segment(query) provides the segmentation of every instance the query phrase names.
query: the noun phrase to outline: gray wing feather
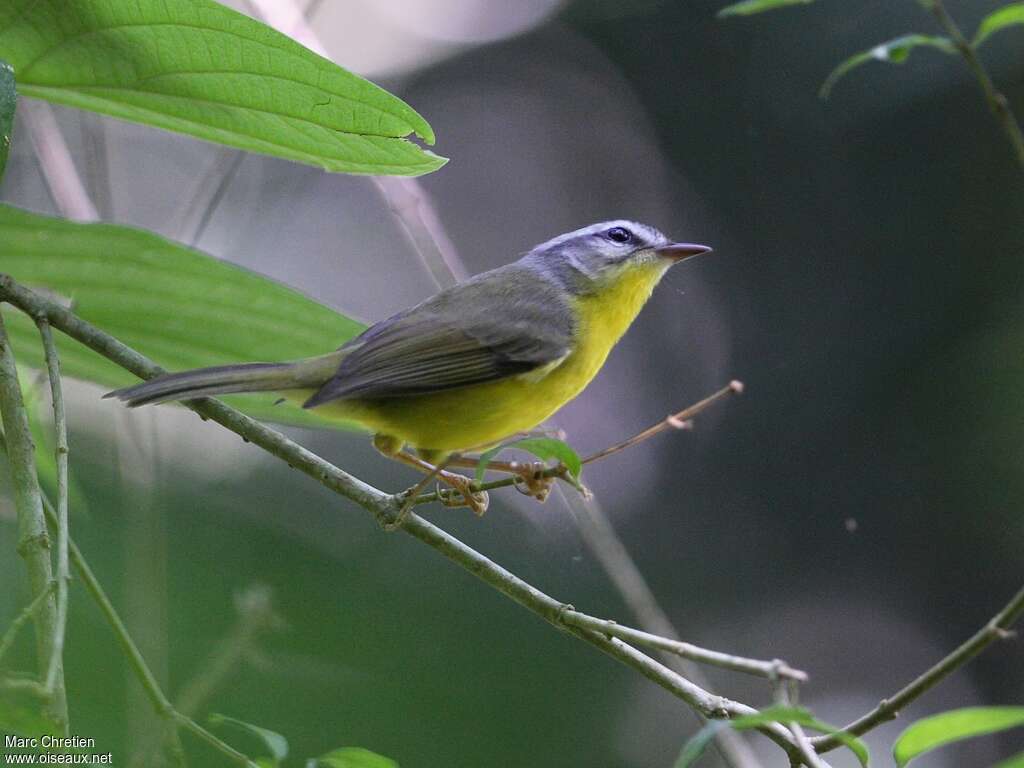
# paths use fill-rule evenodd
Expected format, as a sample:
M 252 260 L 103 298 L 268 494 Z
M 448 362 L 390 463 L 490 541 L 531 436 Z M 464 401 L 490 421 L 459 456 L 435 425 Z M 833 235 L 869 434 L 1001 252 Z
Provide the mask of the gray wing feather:
M 558 360 L 569 352 L 573 331 L 572 314 L 563 291 L 547 279 L 515 263 L 484 274 L 440 293 L 423 303 L 375 325 L 341 349 L 348 351 L 335 374 L 304 405 L 309 408 L 334 399 L 366 398 L 390 398 L 418 395 L 493 381 L 528 372 Z

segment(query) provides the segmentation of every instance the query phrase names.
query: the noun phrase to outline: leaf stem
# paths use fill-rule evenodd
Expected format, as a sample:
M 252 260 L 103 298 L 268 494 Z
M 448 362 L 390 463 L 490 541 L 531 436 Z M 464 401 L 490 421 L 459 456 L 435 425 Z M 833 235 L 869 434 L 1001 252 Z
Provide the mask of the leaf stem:
M 43 512 L 35 460 L 35 451 L 23 398 L 18 379 L 15 358 L 3 321 L 0 315 L 0 406 L 18 523 L 19 551 L 26 563 L 33 600 L 45 594 L 44 604 L 33 615 L 36 637 L 36 648 L 40 675 L 46 676 L 53 652 L 54 640 L 57 633 L 57 609 L 52 587 L 53 572 L 50 556 L 50 541 Z M 45 712 L 62 735 L 70 735 L 63 672 L 59 664 Z
M 882 723 L 895 719 L 902 708 L 916 699 L 975 656 L 996 640 L 1003 639 L 1011 635 L 1010 628 L 1024 612 L 1024 587 L 1022 587 L 1001 610 L 971 637 L 952 652 L 890 697 L 881 701 L 878 706 L 843 728 L 841 733 L 859 737 Z M 819 754 L 842 745 L 838 733 L 811 739 Z
M 988 72 L 978 57 L 975 47 L 966 37 L 945 8 L 943 0 L 926 0 L 924 4 L 944 29 L 979 84 L 991 112 L 1009 139 L 1019 166 L 1024 170 L 1024 133 L 1005 95 L 996 88 Z

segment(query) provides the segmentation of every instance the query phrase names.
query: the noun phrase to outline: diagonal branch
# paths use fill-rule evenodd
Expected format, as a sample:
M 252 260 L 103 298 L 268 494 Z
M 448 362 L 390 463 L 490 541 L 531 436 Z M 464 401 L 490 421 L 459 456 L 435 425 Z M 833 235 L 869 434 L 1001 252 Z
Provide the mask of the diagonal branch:
M 815 738 L 811 740 L 817 752 L 822 753 L 842 745 L 839 734 L 859 736 L 871 730 L 881 723 L 895 719 L 902 708 L 916 699 L 997 640 L 1009 638 L 1012 634 L 1010 627 L 1024 614 L 1024 587 L 1022 587 L 1000 611 L 970 638 L 951 653 L 892 696 L 881 701 L 877 707 L 846 726 L 840 733 Z
M 433 548 L 519 604 L 639 672 L 709 718 L 722 719 L 753 713 L 752 707 L 710 693 L 624 642 L 591 630 L 565 624 L 562 620 L 567 606 L 542 592 L 421 517 L 411 513 L 401 527 L 403 531 Z M 215 421 L 372 513 L 381 524 L 394 524 L 402 501 L 394 495 L 382 492 L 340 469 L 276 431 L 213 399 L 199 398 L 184 404 L 202 417 Z M 0 275 L 0 301 L 6 301 L 34 317 L 44 317 L 57 329 L 130 371 L 149 379 L 163 372 L 156 364 L 63 307 L 25 288 L 6 275 Z M 782 725 L 765 726 L 763 731 L 789 753 L 794 749 L 789 732 Z
M 1008 137 L 1019 165 L 1024 169 L 1024 133 L 1005 96 L 995 86 L 988 72 L 978 57 L 975 47 L 963 34 L 944 6 L 943 0 L 924 0 L 922 4 L 929 10 L 946 32 L 980 86 L 987 104 L 992 114 Z

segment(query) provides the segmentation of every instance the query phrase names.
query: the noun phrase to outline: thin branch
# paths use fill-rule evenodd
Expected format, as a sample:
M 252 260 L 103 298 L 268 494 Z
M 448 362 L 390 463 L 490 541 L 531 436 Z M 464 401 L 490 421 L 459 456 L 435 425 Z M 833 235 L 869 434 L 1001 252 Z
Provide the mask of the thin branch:
M 69 556 L 69 498 L 68 465 L 69 449 L 65 408 L 62 390 L 60 364 L 58 354 L 49 323 L 41 318 L 37 323 L 43 345 L 50 386 L 56 436 L 55 452 L 57 476 L 57 547 L 56 622 L 48 670 L 44 680 L 45 690 L 54 691 L 58 676 L 62 668 L 68 609 L 68 588 L 70 579 Z
M 563 623 L 613 636 L 631 643 L 663 651 L 700 663 L 771 679 L 783 678 L 804 682 L 809 678 L 805 672 L 795 669 L 780 660 L 766 661 L 742 657 L 702 648 L 694 645 L 618 624 L 614 621 L 602 619 L 573 610 L 565 612 L 562 618 Z
M 1009 139 L 1018 163 L 1024 170 L 1024 133 L 1005 95 L 996 88 L 988 72 L 978 57 L 975 47 L 963 34 L 944 6 L 943 0 L 927 0 L 925 5 L 944 29 L 979 84 L 991 112 Z
M 682 410 L 667 417 L 660 422 L 627 439 L 602 450 L 583 459 L 581 463 L 586 464 L 595 462 L 640 443 L 668 429 L 687 429 L 691 427 L 688 421 L 721 399 L 732 394 L 739 394 L 743 392 L 743 383 L 737 380 L 733 380 L 726 386 L 700 401 Z
M 35 460 L 35 450 L 17 374 L 16 363 L 3 320 L 0 315 L 0 404 L 18 523 L 19 551 L 26 563 L 33 599 L 46 593 L 45 604 L 33 615 L 36 638 L 37 658 L 41 677 L 47 674 L 57 630 L 57 610 L 51 584 L 53 576 L 49 540 L 42 505 Z M 47 714 L 64 736 L 69 733 L 67 706 L 62 669 L 58 669 L 46 709 Z
M 19 614 L 13 621 L 8 629 L 0 640 L 0 663 L 12 646 L 18 634 L 25 624 L 34 617 L 49 596 L 52 592 L 52 585 L 51 588 L 37 595 Z
M 971 637 L 939 662 L 890 697 L 881 701 L 878 706 L 842 729 L 842 733 L 859 736 L 871 730 L 881 723 L 895 719 L 901 709 L 919 697 L 994 642 L 1012 636 L 1011 627 L 1024 612 L 1024 587 L 1022 587 L 1001 610 Z M 842 745 L 837 735 L 833 734 L 811 739 L 816 749 L 820 754 Z
M 383 492 L 354 477 L 279 433 L 215 399 L 199 398 L 184 404 L 193 411 L 222 425 L 372 513 L 382 525 L 394 522 L 401 506 L 401 498 Z M 556 626 L 565 626 L 559 619 L 565 606 L 417 515 L 411 513 L 400 529 L 430 546 L 491 586 Z M 25 288 L 6 275 L 0 275 L 0 301 L 7 301 L 34 317 L 45 317 L 56 328 L 124 368 L 144 378 L 151 378 L 163 372 L 156 364 L 58 304 Z M 750 707 L 710 693 L 620 640 L 577 627 L 568 627 L 571 633 L 643 674 L 709 718 L 727 718 L 754 712 Z M 767 735 L 789 752 L 794 749 L 787 730 L 780 727 L 765 729 Z

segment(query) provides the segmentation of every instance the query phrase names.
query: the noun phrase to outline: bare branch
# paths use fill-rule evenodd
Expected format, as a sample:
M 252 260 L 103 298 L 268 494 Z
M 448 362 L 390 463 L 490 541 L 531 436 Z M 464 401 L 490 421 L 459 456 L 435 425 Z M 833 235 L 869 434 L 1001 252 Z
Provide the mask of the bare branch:
M 901 709 L 919 697 L 994 642 L 1011 636 L 1010 628 L 1024 612 L 1024 587 L 1022 587 L 1001 610 L 969 639 L 940 661 L 890 697 L 881 701 L 878 706 L 842 729 L 842 733 L 859 736 L 871 730 L 881 723 L 895 719 Z M 812 742 L 819 754 L 834 749 L 842 744 L 837 734 L 814 738 Z
M 928 0 L 924 4 L 932 13 L 938 22 L 943 27 L 980 86 L 989 109 L 1010 141 L 1018 164 L 1024 169 L 1024 133 L 1009 104 L 1007 97 L 996 88 L 988 72 L 980 60 L 973 44 L 966 39 L 959 27 L 946 10 L 943 0 Z
M 70 579 L 69 556 L 69 491 L 68 468 L 69 446 L 59 358 L 49 323 L 43 318 L 37 321 L 43 347 L 50 386 L 56 436 L 55 455 L 57 475 L 57 510 L 56 621 L 47 673 L 44 679 L 44 685 L 47 691 L 54 691 L 62 669 L 68 607 L 68 590 Z
M 631 643 L 656 649 L 697 662 L 770 679 L 785 678 L 803 682 L 809 678 L 805 672 L 794 669 L 780 660 L 766 661 L 742 657 L 702 648 L 694 645 L 618 624 L 614 621 L 602 619 L 573 610 L 565 612 L 562 618 L 563 623 L 613 636 Z
M 581 463 L 586 464 L 595 462 L 638 444 L 668 429 L 689 429 L 691 419 L 721 399 L 732 394 L 739 394 L 743 392 L 743 383 L 737 380 L 733 380 L 726 386 L 698 402 L 682 410 L 667 417 L 660 422 L 621 442 L 604 449 L 583 459 Z

